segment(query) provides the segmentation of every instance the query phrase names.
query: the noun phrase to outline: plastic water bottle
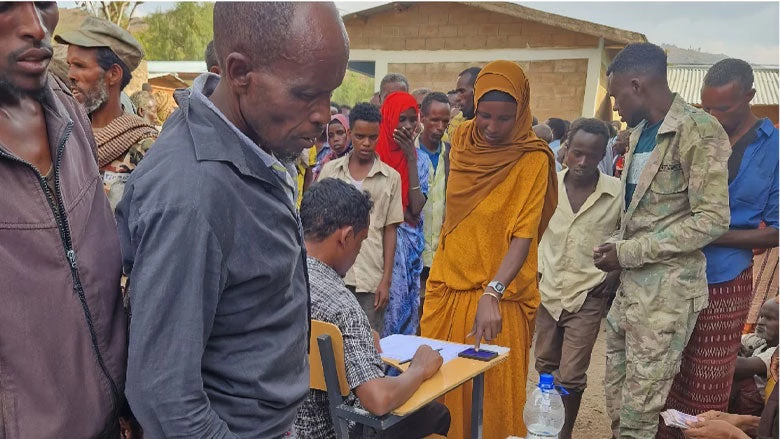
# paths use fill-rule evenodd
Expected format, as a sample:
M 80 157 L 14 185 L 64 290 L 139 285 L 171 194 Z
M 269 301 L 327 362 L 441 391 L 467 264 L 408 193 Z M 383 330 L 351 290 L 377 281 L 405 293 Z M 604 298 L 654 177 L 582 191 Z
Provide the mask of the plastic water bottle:
M 549 438 L 558 438 L 558 434 L 562 429 L 565 419 L 565 411 L 561 397 L 554 385 L 553 376 L 549 374 L 541 374 L 539 383 L 531 397 L 526 403 L 524 411 L 524 418 L 528 431 L 526 439 Z

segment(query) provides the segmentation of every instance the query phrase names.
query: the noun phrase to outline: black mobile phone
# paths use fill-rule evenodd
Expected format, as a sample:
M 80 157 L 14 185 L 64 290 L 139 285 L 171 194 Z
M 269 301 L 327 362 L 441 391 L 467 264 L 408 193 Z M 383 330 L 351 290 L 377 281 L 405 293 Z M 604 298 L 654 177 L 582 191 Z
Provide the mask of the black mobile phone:
M 463 351 L 458 354 L 459 357 L 467 358 L 486 362 L 490 361 L 498 356 L 497 352 L 486 350 L 482 350 L 476 351 L 474 348 L 470 348 Z

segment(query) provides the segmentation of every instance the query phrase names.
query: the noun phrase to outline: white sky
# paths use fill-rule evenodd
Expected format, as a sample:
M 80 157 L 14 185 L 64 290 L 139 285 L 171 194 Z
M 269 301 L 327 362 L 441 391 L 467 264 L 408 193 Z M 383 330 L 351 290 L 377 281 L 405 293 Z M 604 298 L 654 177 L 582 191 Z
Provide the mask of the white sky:
M 699 49 L 706 52 L 742 58 L 752 63 L 776 65 L 780 64 L 780 3 L 776 1 L 746 2 L 688 1 L 669 2 L 635 1 L 610 2 L 576 1 L 519 1 L 522 5 L 557 14 L 645 34 L 650 42 L 658 44 L 672 44 L 685 49 Z M 335 1 L 337 7 L 344 13 L 354 12 L 386 3 L 375 1 Z M 152 1 L 142 5 L 139 9 L 142 14 L 170 8 L 173 2 L 157 2 Z M 57 2 L 63 7 L 73 7 L 74 2 Z

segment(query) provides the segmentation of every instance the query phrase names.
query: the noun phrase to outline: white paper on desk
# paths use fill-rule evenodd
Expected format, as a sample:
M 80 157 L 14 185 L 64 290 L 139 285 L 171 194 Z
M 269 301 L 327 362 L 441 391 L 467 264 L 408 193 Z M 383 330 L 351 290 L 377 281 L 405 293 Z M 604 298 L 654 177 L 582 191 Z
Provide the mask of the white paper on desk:
M 429 345 L 434 351 L 438 349 L 444 363 L 452 360 L 458 357 L 458 353 L 473 346 L 473 345 L 455 343 L 408 335 L 395 334 L 386 337 L 380 340 L 380 345 L 382 349 L 381 356 L 399 362 L 404 362 L 411 359 L 421 345 Z M 490 350 L 502 354 L 508 352 L 509 348 L 492 345 L 482 344 L 480 349 Z

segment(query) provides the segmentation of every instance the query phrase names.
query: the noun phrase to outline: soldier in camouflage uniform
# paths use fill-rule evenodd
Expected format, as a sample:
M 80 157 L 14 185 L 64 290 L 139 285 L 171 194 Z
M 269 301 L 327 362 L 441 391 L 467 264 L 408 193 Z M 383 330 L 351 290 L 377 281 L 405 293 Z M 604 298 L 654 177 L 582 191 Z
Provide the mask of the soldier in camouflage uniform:
M 726 166 L 730 152 L 728 138 L 717 120 L 704 112 L 689 105 L 669 90 L 666 78 L 666 55 L 660 47 L 646 43 L 629 45 L 615 57 L 608 71 L 610 96 L 615 99 L 614 107 L 633 130 L 622 180 L 626 190 L 626 208 L 620 228 L 609 242 L 594 249 L 594 264 L 606 272 L 622 268 L 621 285 L 607 319 L 607 368 L 605 380 L 606 403 L 615 438 L 652 439 L 656 434 L 658 418 L 680 364 L 682 352 L 690 336 L 700 311 L 707 306 L 708 292 L 702 248 L 726 232 L 729 225 L 729 210 Z

